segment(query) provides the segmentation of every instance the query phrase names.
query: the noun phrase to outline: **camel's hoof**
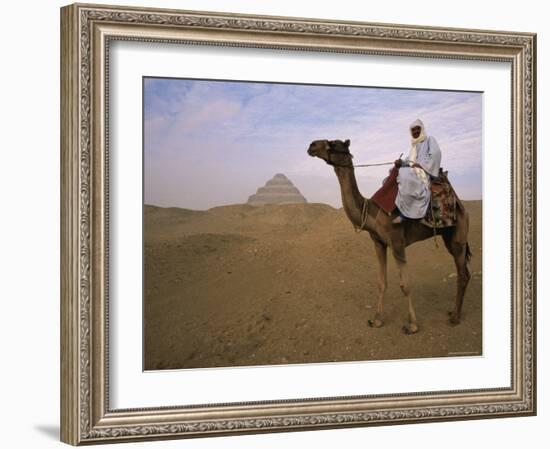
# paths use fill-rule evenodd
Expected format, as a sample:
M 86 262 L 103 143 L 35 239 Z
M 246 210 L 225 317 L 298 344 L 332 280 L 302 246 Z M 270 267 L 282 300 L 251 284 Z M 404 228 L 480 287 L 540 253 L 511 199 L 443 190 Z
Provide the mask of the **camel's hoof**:
M 460 320 L 454 317 L 452 317 L 448 320 L 449 324 L 453 327 L 456 326 L 460 324 Z
M 452 326 L 456 326 L 456 325 L 460 324 L 460 318 L 458 318 L 454 312 L 450 312 L 448 313 L 449 317 L 449 324 Z
M 368 323 L 370 327 L 379 328 L 383 326 L 383 321 L 379 319 L 374 319 L 376 320 L 368 320 Z
M 403 329 L 403 333 L 407 335 L 411 335 L 417 333 L 419 329 L 417 325 L 412 323 L 407 326 L 403 326 L 402 331 Z

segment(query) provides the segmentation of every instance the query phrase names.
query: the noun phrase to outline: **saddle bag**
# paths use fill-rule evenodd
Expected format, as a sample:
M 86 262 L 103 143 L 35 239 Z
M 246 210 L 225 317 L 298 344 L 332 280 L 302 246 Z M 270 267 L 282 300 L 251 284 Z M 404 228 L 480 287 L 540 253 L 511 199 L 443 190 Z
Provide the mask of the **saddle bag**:
M 442 228 L 456 225 L 457 213 L 457 204 L 459 201 L 447 177 L 447 172 L 440 169 L 439 176 L 432 179 L 430 188 L 431 190 L 431 200 L 426 215 L 422 220 L 423 225 L 435 228 Z

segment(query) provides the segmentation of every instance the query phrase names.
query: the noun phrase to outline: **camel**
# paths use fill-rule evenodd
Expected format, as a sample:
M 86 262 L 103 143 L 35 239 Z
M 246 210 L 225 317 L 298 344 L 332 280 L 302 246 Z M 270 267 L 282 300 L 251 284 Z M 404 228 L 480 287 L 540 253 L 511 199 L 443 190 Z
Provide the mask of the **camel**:
M 389 247 L 398 267 L 400 279 L 400 287 L 408 303 L 408 324 L 402 327 L 404 334 L 413 334 L 419 331 L 408 277 L 405 250 L 407 246 L 434 236 L 434 229 L 424 225 L 416 220 L 405 220 L 399 224 L 391 223 L 396 214 L 389 215 L 369 199 L 363 197 L 358 188 L 350 151 L 350 140 L 343 141 L 339 140 L 316 140 L 311 143 L 307 151 L 310 156 L 320 158 L 333 167 L 340 185 L 342 201 L 345 213 L 356 229 L 367 231 L 374 243 L 378 264 L 378 298 L 375 318 L 368 322 L 371 327 L 378 328 L 383 326 L 384 297 L 387 287 L 387 248 Z M 457 273 L 456 298 L 454 310 L 449 312 L 449 324 L 454 325 L 460 324 L 464 295 L 471 276 L 468 267 L 471 254 L 468 241 L 469 216 L 463 207 L 457 207 L 457 221 L 456 226 L 436 229 L 436 233 L 442 237 L 446 248 L 454 259 Z

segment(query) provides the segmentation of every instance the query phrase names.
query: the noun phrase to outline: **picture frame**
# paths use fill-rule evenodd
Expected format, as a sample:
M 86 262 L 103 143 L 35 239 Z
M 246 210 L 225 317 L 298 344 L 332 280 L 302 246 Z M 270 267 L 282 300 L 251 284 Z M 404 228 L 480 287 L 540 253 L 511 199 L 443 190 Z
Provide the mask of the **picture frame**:
M 288 431 L 536 415 L 536 35 L 529 33 L 461 29 L 205 12 L 75 4 L 61 8 L 61 440 L 73 445 L 284 431 Z M 511 113 L 509 130 L 511 171 L 510 201 L 511 237 L 511 302 L 510 383 L 508 387 L 435 391 L 406 391 L 390 394 L 370 394 L 340 397 L 329 396 L 224 403 L 168 405 L 127 409 L 112 408 L 111 364 L 109 343 L 111 326 L 109 287 L 116 275 L 109 270 L 111 212 L 109 206 L 110 167 L 109 138 L 113 126 L 109 121 L 110 46 L 116 41 L 201 45 L 223 48 L 256 48 L 274 52 L 282 50 L 385 56 L 402 56 L 423 59 L 507 62 L 511 68 Z

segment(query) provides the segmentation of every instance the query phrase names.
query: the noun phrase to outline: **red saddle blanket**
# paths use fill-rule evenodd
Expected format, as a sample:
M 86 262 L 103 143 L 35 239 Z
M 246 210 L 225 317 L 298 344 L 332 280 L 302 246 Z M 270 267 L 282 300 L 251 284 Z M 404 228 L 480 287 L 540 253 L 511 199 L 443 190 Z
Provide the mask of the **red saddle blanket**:
M 398 190 L 397 175 L 398 177 L 399 170 L 397 167 L 393 167 L 390 172 L 389 176 L 385 179 L 381 188 L 375 193 L 371 199 L 383 210 L 390 215 L 396 207 L 395 202 L 397 196 Z

